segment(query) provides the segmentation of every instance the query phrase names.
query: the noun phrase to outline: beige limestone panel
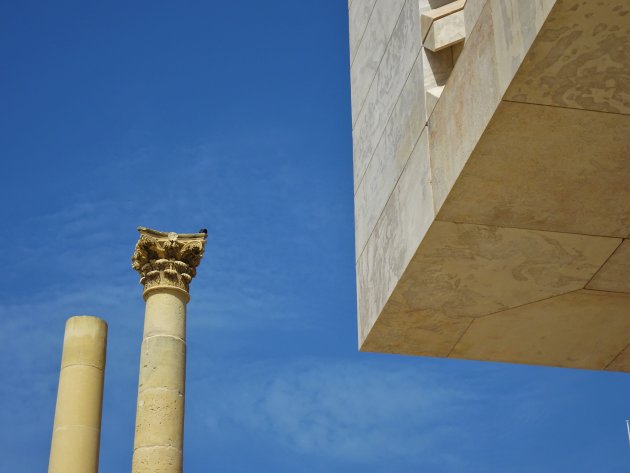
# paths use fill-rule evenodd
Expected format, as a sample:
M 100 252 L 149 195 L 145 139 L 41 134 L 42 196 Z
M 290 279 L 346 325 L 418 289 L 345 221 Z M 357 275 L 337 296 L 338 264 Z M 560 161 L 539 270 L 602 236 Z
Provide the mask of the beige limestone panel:
M 473 29 L 467 37 L 466 44 L 457 61 L 450 77 L 429 121 L 432 172 L 436 211 L 439 210 L 499 104 L 500 99 L 512 78 L 518 63 L 525 55 L 554 0 L 540 0 L 533 2 L 522 2 L 518 0 L 502 1 L 487 1 L 482 9 Z
M 512 309 L 475 320 L 456 346 L 451 356 L 461 358 L 601 370 L 607 367 L 630 342 L 630 295 L 624 294 L 581 290 Z M 618 364 L 619 369 L 626 367 Z
M 441 96 L 429 119 L 429 137 L 434 204 L 436 211 L 440 208 L 495 110 L 500 98 L 498 87 L 497 67 L 494 49 L 494 29 L 490 5 L 487 3 L 457 62 Z
M 178 338 L 163 336 L 154 336 L 143 340 L 141 352 L 139 384 L 138 390 L 141 392 L 146 389 L 158 388 L 176 391 L 180 394 L 184 395 L 185 385 L 185 373 L 186 353 L 186 346 L 185 342 Z
M 133 464 L 132 466 L 133 472 L 142 473 L 170 473 L 181 472 L 183 467 L 182 460 L 182 454 L 180 450 L 172 447 L 158 446 L 145 447 L 135 450 L 133 458 Z
M 478 317 L 509 308 L 583 288 L 620 243 L 618 239 L 598 237 L 435 221 L 396 289 L 408 309 L 438 311 L 448 316 L 461 316 Z
M 422 61 L 418 59 L 415 64 L 392 113 L 384 132 L 364 175 L 355 195 L 355 245 L 357 257 L 360 255 L 402 171 L 424 128 L 424 105 Z
M 464 41 L 466 37 L 464 12 L 461 10 L 433 22 L 423 43 L 424 47 L 432 51 L 438 51 L 444 48 L 451 46 L 456 43 Z
M 147 297 L 146 301 L 144 331 L 144 338 L 159 335 L 165 335 L 177 337 L 185 340 L 186 334 L 186 300 L 180 292 L 181 291 L 164 289 L 159 292 L 153 292 Z
M 407 0 L 405 3 L 378 71 L 367 96 L 361 114 L 353 129 L 354 187 L 356 192 L 364 173 L 381 138 L 392 111 L 415 62 L 420 49 L 418 4 L 416 0 Z
M 427 134 L 423 133 L 405 167 L 366 246 L 357 263 L 357 280 L 359 327 L 359 338 L 362 343 L 392 292 L 434 217 L 430 181 L 430 169 L 428 159 Z
M 450 317 L 437 310 L 410 310 L 401 296 L 399 291 L 395 291 L 378 318 L 364 342 L 360 347 L 361 351 L 426 356 L 447 357 L 456 343 L 461 337 L 472 321 L 471 317 Z
M 535 39 L 556 0 L 530 0 L 526 1 L 518 0 L 490 0 L 494 27 L 494 35 L 500 96 L 504 94 Z
M 465 27 L 467 36 L 472 32 L 478 20 L 482 10 L 488 0 L 467 0 L 465 6 L 464 10 L 465 22 Z
M 593 278 L 587 286 L 587 289 L 615 292 L 621 292 L 630 293 L 630 240 L 626 239 Z
M 371 85 L 377 73 L 378 69 L 402 10 L 405 0 L 377 0 L 374 6 L 366 28 L 355 55 L 350 72 L 351 84 L 352 124 L 356 123 Z
M 170 446 L 181 450 L 183 446 L 184 408 L 184 397 L 177 391 L 156 388 L 146 389 L 138 393 L 136 428 L 136 433 L 134 443 L 134 448 L 149 446 Z
M 625 114 L 630 113 L 630 20 L 630 5 L 627 0 L 601 0 L 594 2 L 575 0 L 559 0 L 549 17 L 530 52 L 523 63 L 517 76 L 505 95 L 506 99 L 517 101 Z
M 358 0 L 349 6 L 349 36 L 350 58 L 350 64 L 352 65 L 355 56 L 364 34 L 373 9 L 377 0 Z
M 630 372 L 630 343 L 618 354 L 612 362 L 607 365 L 605 369 L 609 371 L 626 372 Z
M 630 116 L 518 103 L 503 101 L 440 211 L 437 217 L 442 220 L 583 234 L 625 237 L 630 233 Z M 436 107 L 444 100 L 443 95 Z
M 452 53 L 452 58 L 454 64 L 458 59 L 462 52 L 465 44 L 465 42 L 460 42 L 456 44 L 455 44 L 450 48 Z

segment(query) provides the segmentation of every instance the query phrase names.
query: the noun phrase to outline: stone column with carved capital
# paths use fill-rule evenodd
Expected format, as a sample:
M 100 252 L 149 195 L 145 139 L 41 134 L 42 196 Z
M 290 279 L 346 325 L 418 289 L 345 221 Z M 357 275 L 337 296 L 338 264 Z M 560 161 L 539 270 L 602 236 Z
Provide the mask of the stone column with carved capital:
M 203 256 L 207 233 L 185 234 L 167 233 L 139 227 L 140 236 L 132 260 L 132 267 L 140 273 L 140 282 L 144 288 L 143 296 L 146 304 L 143 339 L 141 352 L 139 382 L 132 473 L 182 473 L 186 350 L 186 305 L 189 300 L 189 285 Z

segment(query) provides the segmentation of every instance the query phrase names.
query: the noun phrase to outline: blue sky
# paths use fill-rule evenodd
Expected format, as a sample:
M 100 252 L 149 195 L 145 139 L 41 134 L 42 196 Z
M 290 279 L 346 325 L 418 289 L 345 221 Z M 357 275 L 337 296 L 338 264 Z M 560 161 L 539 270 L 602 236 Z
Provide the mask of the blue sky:
M 101 453 L 101 473 L 130 471 L 143 308 L 140 284 L 129 263 L 140 225 L 184 233 L 208 227 L 209 241 L 189 303 L 185 468 L 187 472 L 405 472 L 465 473 L 628 472 L 630 453 L 624 420 L 630 416 L 630 376 L 619 374 L 357 353 L 347 7 L 346 0 L 253 2 L 28 2 L 0 2 L 0 190 L 4 243 L 0 257 L 3 273 L 0 296 L 0 472 L 46 472 L 65 318 L 77 314 L 100 315 L 110 323 Z

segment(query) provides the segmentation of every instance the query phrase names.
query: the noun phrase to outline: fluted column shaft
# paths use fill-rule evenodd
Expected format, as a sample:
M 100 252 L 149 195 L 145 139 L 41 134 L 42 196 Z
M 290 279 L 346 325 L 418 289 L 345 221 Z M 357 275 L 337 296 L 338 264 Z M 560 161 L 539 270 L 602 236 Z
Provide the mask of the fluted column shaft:
M 98 469 L 103 390 L 107 334 L 107 323 L 100 318 L 89 316 L 78 316 L 68 319 L 65 329 L 61 367 L 49 464 L 49 473 L 97 473 Z

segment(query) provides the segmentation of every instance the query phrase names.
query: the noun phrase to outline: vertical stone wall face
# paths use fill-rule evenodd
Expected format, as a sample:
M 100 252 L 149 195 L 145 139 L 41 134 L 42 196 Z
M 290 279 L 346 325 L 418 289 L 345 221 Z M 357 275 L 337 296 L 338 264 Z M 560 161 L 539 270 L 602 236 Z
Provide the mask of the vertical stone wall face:
M 420 13 L 446 4 L 449 0 L 352 0 L 349 4 L 353 151 L 355 206 L 355 238 L 359 324 L 359 338 L 363 339 L 373 322 L 373 307 L 383 306 L 435 215 L 431 193 L 427 133 L 426 90 L 425 81 L 434 80 L 423 49 L 420 22 Z M 452 64 L 448 50 L 450 69 Z

